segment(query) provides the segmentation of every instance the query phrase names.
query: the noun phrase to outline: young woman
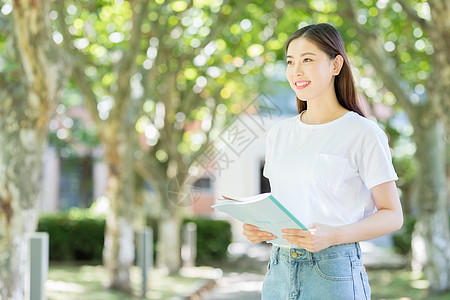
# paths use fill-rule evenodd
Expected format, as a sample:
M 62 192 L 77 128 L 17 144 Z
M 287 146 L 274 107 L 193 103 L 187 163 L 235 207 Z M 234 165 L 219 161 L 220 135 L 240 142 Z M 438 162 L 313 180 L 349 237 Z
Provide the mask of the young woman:
M 283 237 L 293 245 L 288 247 L 273 245 L 262 292 L 262 299 L 276 300 L 293 299 L 346 299 L 370 299 L 370 289 L 366 273 L 362 263 L 359 241 L 376 238 L 399 229 L 403 222 L 402 210 L 395 183 L 398 178 L 394 169 L 386 136 L 376 123 L 365 118 L 359 106 L 353 78 L 341 36 L 335 28 L 328 24 L 318 24 L 304 27 L 294 33 L 286 44 L 286 75 L 290 85 L 296 94 L 299 115 L 282 121 L 273 126 L 268 132 L 264 176 L 269 178 L 273 195 L 304 224 L 308 225 L 308 230 L 285 229 Z M 273 240 L 275 236 L 244 223 L 243 234 L 253 243 Z

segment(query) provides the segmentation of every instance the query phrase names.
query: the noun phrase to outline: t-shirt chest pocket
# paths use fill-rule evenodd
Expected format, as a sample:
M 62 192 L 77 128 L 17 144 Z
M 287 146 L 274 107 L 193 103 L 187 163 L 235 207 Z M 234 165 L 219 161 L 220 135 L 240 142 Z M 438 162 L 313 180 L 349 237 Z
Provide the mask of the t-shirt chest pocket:
M 342 188 L 342 184 L 348 165 L 348 161 L 346 158 L 330 154 L 318 153 L 316 156 L 313 166 L 313 180 L 314 184 L 327 188 L 328 187 L 334 190 L 339 190 Z

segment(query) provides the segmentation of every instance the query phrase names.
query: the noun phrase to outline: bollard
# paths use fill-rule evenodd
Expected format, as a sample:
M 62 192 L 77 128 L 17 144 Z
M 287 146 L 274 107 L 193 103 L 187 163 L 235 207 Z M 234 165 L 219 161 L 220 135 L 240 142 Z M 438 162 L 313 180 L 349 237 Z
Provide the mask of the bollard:
M 187 223 L 184 229 L 184 239 L 182 248 L 182 252 L 183 266 L 187 267 L 191 267 L 195 266 L 197 245 L 196 246 L 197 240 L 197 226 L 194 222 L 190 222 L 188 223 Z
M 49 257 L 49 237 L 48 233 L 44 232 L 36 232 L 31 235 L 30 240 L 30 300 L 46 300 L 47 298 L 45 294 L 45 283 L 47 279 L 48 275 Z
M 142 297 L 146 297 L 147 289 L 147 283 L 148 279 L 147 278 L 148 272 L 153 266 L 153 233 L 152 228 L 146 227 L 139 232 L 138 233 L 137 262 L 139 267 L 141 268 L 142 274 Z

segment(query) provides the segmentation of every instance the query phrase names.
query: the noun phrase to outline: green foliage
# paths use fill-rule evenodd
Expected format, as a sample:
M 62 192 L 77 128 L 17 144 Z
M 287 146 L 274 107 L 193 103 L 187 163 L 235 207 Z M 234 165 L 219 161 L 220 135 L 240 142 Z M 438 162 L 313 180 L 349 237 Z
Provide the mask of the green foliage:
M 185 219 L 183 223 L 194 222 L 197 226 L 197 263 L 200 264 L 217 261 L 221 261 L 225 260 L 228 246 L 231 242 L 232 235 L 231 230 L 231 226 L 229 222 L 221 220 L 215 220 L 203 218 L 197 218 L 195 219 Z
M 102 251 L 104 242 L 105 220 L 104 216 L 95 216 L 90 214 L 88 210 L 72 209 L 70 211 L 61 213 L 44 215 L 40 217 L 37 230 L 43 232 L 48 232 L 50 243 L 49 247 L 50 255 L 50 260 L 59 261 L 68 261 L 72 260 L 91 261 L 97 263 L 102 261 Z
M 96 129 L 88 113 L 83 107 L 83 101 L 79 91 L 75 89 L 73 82 L 70 81 L 64 91 L 61 103 L 57 106 L 56 114 L 50 123 L 49 138 L 49 144 L 57 150 L 62 158 L 80 157 L 80 152 L 87 152 L 99 145 L 99 140 Z
M 66 212 L 44 215 L 40 217 L 37 230 L 41 232 L 48 232 L 50 237 L 50 260 L 57 261 L 89 261 L 93 263 L 100 263 L 102 259 L 102 251 L 104 242 L 105 220 L 104 216 L 93 215 L 89 210 L 84 210 L 76 208 Z M 183 224 L 194 222 L 197 226 L 197 263 L 201 264 L 216 261 L 225 260 L 228 246 L 231 242 L 231 226 L 227 221 L 197 218 L 199 219 L 184 219 Z M 157 234 L 158 230 L 156 222 L 152 222 L 151 226 L 154 233 L 154 249 L 156 249 Z
M 411 248 L 412 234 L 414 230 L 414 226 L 416 222 L 416 218 L 412 216 L 405 216 L 404 220 L 404 224 L 400 230 L 393 234 L 393 242 L 395 250 L 399 253 L 405 255 L 410 253 L 411 252 Z
M 396 70 L 402 79 L 402 84 L 411 86 L 415 91 L 411 99 L 413 103 L 424 100 L 426 93 L 423 89 L 432 70 L 432 63 L 433 47 L 426 33 L 417 22 L 412 22 L 404 8 L 397 2 L 391 1 L 375 6 L 372 1 L 356 1 L 358 22 L 363 25 L 370 32 L 377 36 L 378 41 L 384 49 L 392 64 L 396 65 Z M 385 84 L 376 74 L 366 58 L 360 57 L 363 45 L 359 43 L 356 31 L 349 21 L 344 19 L 345 23 L 339 28 L 347 45 L 350 55 L 360 56 L 354 65 L 360 69 L 360 77 L 374 82 L 370 84 L 366 84 L 361 89 L 369 98 L 392 106 L 396 100 L 392 97 L 393 103 L 389 103 L 390 96 L 385 98 L 386 93 L 390 95 L 392 91 L 380 89 Z M 431 18 L 426 1 L 415 1 L 410 1 L 410 8 L 422 13 L 421 18 L 427 20 Z
M 405 120 L 402 122 L 394 122 L 398 117 L 385 122 L 385 131 L 388 136 L 393 148 L 393 161 L 395 169 L 400 179 L 397 184 L 400 189 L 407 188 L 406 186 L 415 180 L 417 173 L 417 162 L 414 158 L 416 147 L 412 138 L 413 130 L 412 126 Z
M 130 82 L 134 90 L 143 92 L 135 95 L 133 114 L 128 119 L 133 122 L 145 145 L 146 157 L 153 164 L 160 165 L 164 175 L 168 162 L 188 161 L 214 133 L 214 126 L 218 127 L 246 107 L 245 101 L 253 99 L 252 92 L 272 93 L 273 89 L 264 77 L 269 77 L 284 67 L 284 47 L 289 35 L 299 28 L 309 24 L 327 22 L 337 26 L 344 40 L 355 74 L 359 92 L 372 102 L 396 106 L 395 95 L 386 89 L 383 80 L 376 75 L 374 69 L 363 55 L 363 48 L 355 28 L 342 12 L 337 1 L 256 1 L 249 3 L 231 1 L 221 5 L 219 1 L 194 1 L 187 4 L 183 1 L 150 1 L 147 14 L 141 26 L 139 52 L 136 59 L 137 73 Z M 60 46 L 67 43 L 79 52 L 85 75 L 97 100 L 100 119 L 106 120 L 120 114 L 109 114 L 122 99 L 116 93 L 120 79 L 117 62 L 129 51 L 131 31 L 131 2 L 103 0 L 90 2 L 64 1 L 64 9 L 55 20 L 55 30 L 69 33 Z M 358 21 L 376 36 L 402 79 L 414 92 L 411 99 L 417 102 L 426 98 L 424 87 L 432 70 L 431 63 L 433 48 L 426 33 L 417 23 L 408 21 L 406 12 L 395 0 L 376 4 L 371 0 L 356 1 Z M 50 139 L 69 156 L 73 147 L 82 144 L 92 147 L 99 143 L 95 131 L 72 118 L 71 127 L 63 124 L 68 121 L 64 111 L 81 103 L 78 87 L 73 87 L 73 91 L 67 91 L 58 113 L 59 123 L 53 129 Z M 405 189 L 416 175 L 417 167 L 412 158 L 415 152 L 410 129 L 400 130 L 401 121 L 388 126 L 387 131 L 393 142 L 395 167 L 400 177 L 399 186 Z M 411 0 L 417 11 L 426 13 L 426 1 Z M 203 232 L 198 223 L 199 245 L 204 236 L 216 234 L 214 230 Z M 169 137 L 160 126 L 171 128 Z M 160 115 L 165 115 L 165 125 L 161 125 Z M 183 160 L 173 158 L 174 154 L 181 154 Z M 169 104 L 168 90 L 173 97 Z M 210 250 L 217 254 L 223 250 Z M 133 62 L 126 65 L 133 68 Z M 171 147 L 177 144 L 175 152 Z

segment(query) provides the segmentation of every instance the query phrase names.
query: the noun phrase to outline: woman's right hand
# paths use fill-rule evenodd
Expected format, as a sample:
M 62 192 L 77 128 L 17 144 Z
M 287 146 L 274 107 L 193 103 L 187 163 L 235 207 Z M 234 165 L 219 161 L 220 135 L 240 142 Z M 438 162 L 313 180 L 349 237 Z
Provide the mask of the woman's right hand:
M 248 240 L 254 244 L 257 244 L 263 241 L 268 241 L 277 238 L 270 233 L 265 231 L 260 231 L 258 227 L 248 224 L 244 224 L 243 227 L 243 234 Z

